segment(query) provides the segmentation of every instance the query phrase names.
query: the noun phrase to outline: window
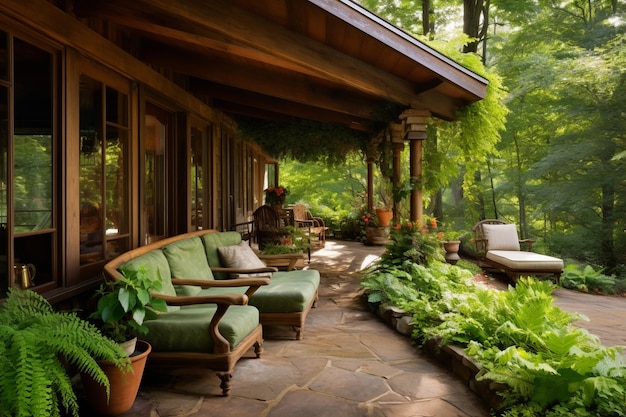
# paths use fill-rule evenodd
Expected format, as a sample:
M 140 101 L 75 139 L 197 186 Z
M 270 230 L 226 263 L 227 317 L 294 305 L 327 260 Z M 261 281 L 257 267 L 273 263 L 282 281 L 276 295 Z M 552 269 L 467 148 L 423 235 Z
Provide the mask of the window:
M 206 125 L 202 128 L 192 124 L 191 131 L 191 150 L 190 161 L 191 195 L 191 216 L 192 230 L 201 230 L 212 226 L 212 217 L 210 171 L 211 166 L 210 159 L 211 140 L 210 131 L 210 126 Z
M 129 249 L 130 238 L 129 203 L 129 95 L 86 74 L 81 74 L 80 79 L 80 258 L 81 265 L 91 264 L 100 261 L 110 259 Z
M 57 89 L 57 52 L 49 50 L 6 32 L 0 31 L 0 297 L 4 296 L 9 287 L 31 287 L 38 286 L 42 289 L 57 287 L 57 279 L 55 197 L 57 176 L 55 167 L 57 128 L 55 121 Z
M 172 113 L 153 104 L 148 102 L 145 111 L 145 126 L 143 138 L 144 152 L 144 177 L 142 226 L 146 244 L 168 236 L 168 176 L 166 148 L 169 144 L 172 126 Z

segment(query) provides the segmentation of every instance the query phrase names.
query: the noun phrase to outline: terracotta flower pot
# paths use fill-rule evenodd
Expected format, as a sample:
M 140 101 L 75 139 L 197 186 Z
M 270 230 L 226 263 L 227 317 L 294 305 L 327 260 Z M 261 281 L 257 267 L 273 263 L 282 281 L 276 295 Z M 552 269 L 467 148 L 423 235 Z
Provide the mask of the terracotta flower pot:
M 112 362 L 106 361 L 98 361 L 99 365 L 107 375 L 110 383 L 110 396 L 107 403 L 106 388 L 93 380 L 89 375 L 81 374 L 81 378 L 87 399 L 91 407 L 97 414 L 107 416 L 116 416 L 124 413 L 132 407 L 136 398 L 148 355 L 151 350 L 151 345 L 144 341 L 138 339 L 137 346 L 138 354 L 130 357 L 132 370 L 125 373 L 119 370 Z
M 378 220 L 379 226 L 384 227 L 389 227 L 390 225 L 391 220 L 393 217 L 393 212 L 392 210 L 384 209 L 376 209 L 376 212 Z

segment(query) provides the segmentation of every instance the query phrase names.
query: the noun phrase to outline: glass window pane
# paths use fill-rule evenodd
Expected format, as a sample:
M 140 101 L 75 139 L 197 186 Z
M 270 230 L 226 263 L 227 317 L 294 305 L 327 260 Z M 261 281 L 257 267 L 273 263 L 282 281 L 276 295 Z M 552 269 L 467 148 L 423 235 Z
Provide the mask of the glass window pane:
M 7 220 L 8 211 L 7 200 L 8 152 L 8 140 L 9 136 L 8 131 L 8 89 L 0 86 L 0 298 L 4 298 L 8 289 L 9 283 L 8 276 L 8 255 L 7 251 L 8 245 Z
M 127 161 L 128 135 L 127 130 L 109 126 L 107 130 L 106 153 L 106 222 L 105 226 L 107 236 L 112 236 L 129 233 L 128 214 L 128 188 L 129 180 L 126 175 L 127 171 Z
M 193 227 L 197 230 L 203 229 L 204 197 L 204 183 L 205 185 L 204 174 L 203 145 L 205 138 L 202 131 L 196 128 L 191 128 L 191 181 L 192 179 L 191 190 L 191 217 Z
M 102 98 L 103 84 L 85 75 L 81 75 L 80 82 L 80 180 L 80 259 L 83 264 L 103 259 L 103 218 L 102 214 L 103 204 L 102 198 L 103 192 L 103 165 L 102 121 L 103 115 Z
M 9 73 L 8 69 L 9 67 L 9 49 L 8 45 L 9 39 L 8 33 L 0 30 L 0 80 L 8 81 Z
M 14 105 L 14 133 L 13 137 L 14 171 L 13 185 L 14 229 L 16 233 L 34 231 L 52 227 L 52 203 L 53 179 L 52 160 L 53 156 L 52 77 L 52 54 L 17 38 L 14 41 L 15 56 Z
M 106 92 L 106 121 L 123 126 L 128 126 L 128 99 L 126 95 L 110 87 L 107 87 Z

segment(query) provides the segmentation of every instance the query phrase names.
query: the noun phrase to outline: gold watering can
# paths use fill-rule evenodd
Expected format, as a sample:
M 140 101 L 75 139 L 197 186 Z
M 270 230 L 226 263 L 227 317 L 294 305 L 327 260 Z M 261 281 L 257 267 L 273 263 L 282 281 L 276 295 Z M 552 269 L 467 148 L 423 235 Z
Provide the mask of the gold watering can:
M 15 280 L 20 283 L 21 287 L 24 289 L 28 288 L 34 285 L 34 280 L 36 273 L 36 269 L 34 265 L 30 263 L 27 264 L 23 263 L 16 263 L 14 266 Z

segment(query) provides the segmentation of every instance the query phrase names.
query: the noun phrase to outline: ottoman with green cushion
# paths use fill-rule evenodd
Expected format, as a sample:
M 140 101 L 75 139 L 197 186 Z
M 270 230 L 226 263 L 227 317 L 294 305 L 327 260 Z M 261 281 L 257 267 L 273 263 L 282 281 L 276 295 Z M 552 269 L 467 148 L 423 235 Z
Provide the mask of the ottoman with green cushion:
M 270 284 L 259 288 L 249 299 L 249 304 L 258 308 L 260 313 L 260 320 L 263 325 L 286 325 L 294 327 L 297 340 L 302 338 L 306 317 L 318 298 L 318 290 L 320 282 L 320 276 L 319 271 L 313 269 L 305 270 L 281 271 L 272 273 Z M 241 241 L 241 235 L 237 232 L 206 233 L 201 237 L 205 248 L 208 264 L 212 267 L 230 267 L 224 263 L 219 254 L 219 248 L 226 246 L 238 246 Z M 224 292 L 221 288 L 202 289 L 198 294 L 214 294 Z M 215 274 L 215 279 L 229 279 L 226 275 Z

